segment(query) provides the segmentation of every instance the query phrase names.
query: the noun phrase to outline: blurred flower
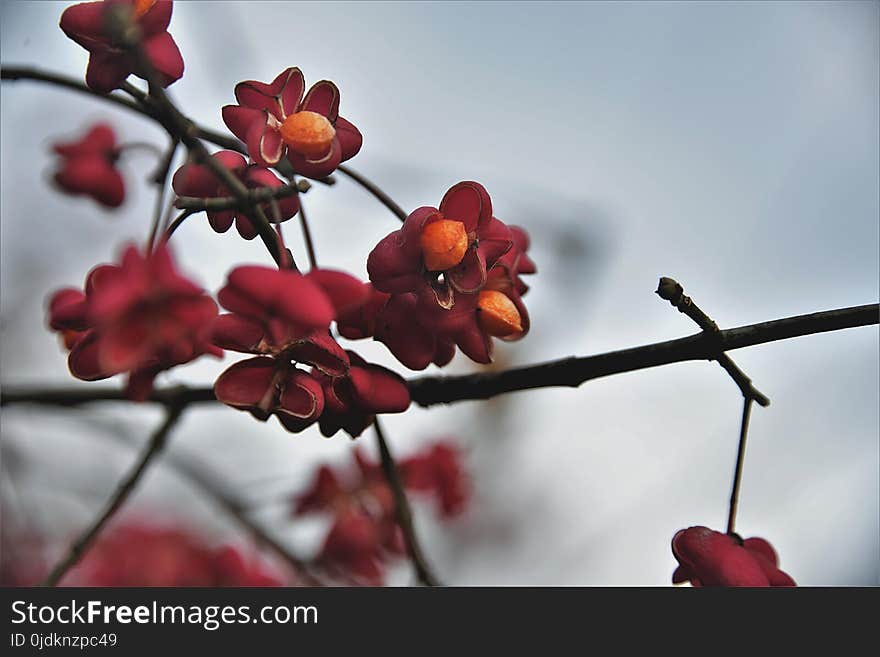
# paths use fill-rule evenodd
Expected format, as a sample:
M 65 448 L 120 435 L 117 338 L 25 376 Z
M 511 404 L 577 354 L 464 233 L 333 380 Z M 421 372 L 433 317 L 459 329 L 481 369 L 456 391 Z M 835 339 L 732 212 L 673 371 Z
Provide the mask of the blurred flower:
M 677 532 L 672 541 L 672 551 L 679 564 L 671 579 L 675 584 L 689 581 L 695 586 L 740 586 L 751 587 L 782 586 L 797 586 L 792 578 L 778 568 L 778 559 L 775 551 L 767 541 L 761 538 L 740 539 L 737 535 L 723 534 L 703 526 L 694 526 Z
M 103 205 L 113 208 L 120 206 L 125 199 L 125 187 L 123 177 L 115 165 L 119 155 L 115 134 L 110 125 L 99 123 L 93 126 L 80 141 L 53 144 L 53 151 L 61 158 L 54 180 L 63 191 L 72 195 L 85 195 L 90 196 Z
M 90 381 L 103 379 L 128 371 L 127 395 L 134 400 L 144 400 L 150 395 L 154 378 L 159 372 L 190 361 L 204 354 L 222 356 L 222 351 L 208 343 L 208 330 L 217 313 L 216 304 L 203 290 L 177 272 L 167 245 L 162 243 L 154 252 L 142 255 L 134 246 L 126 247 L 120 265 L 99 265 L 87 275 L 84 295 L 67 287 L 55 293 L 49 299 L 49 326 L 55 330 L 74 333 L 68 363 L 71 373 L 78 378 Z
M 107 8 L 113 5 L 130 5 L 133 12 L 133 20 L 141 30 L 141 45 L 146 56 L 165 87 L 183 76 L 184 63 L 176 43 L 167 31 L 172 13 L 172 2 L 168 0 L 109 0 L 105 2 L 89 2 L 73 5 L 64 10 L 60 20 L 60 27 L 68 37 L 90 52 L 85 82 L 91 89 L 103 93 L 107 93 L 121 86 L 128 76 L 132 74 L 142 77 L 136 69 L 135 59 L 115 43 L 106 30 Z
M 293 67 L 282 71 L 270 84 L 249 80 L 237 84 L 234 92 L 239 105 L 227 105 L 222 108 L 223 120 L 231 131 L 246 144 L 252 160 L 263 167 L 275 166 L 285 154 L 296 173 L 312 178 L 323 178 L 331 174 L 340 163 L 354 157 L 362 146 L 362 136 L 354 125 L 338 115 L 340 94 L 335 84 L 327 80 L 316 82 L 304 96 L 305 83 L 302 71 Z
M 356 468 L 337 472 L 324 464 L 320 467 L 311 486 L 294 499 L 294 515 L 329 513 L 333 518 L 330 530 L 325 538 L 317 560 L 328 572 L 356 582 L 374 585 L 381 584 L 387 560 L 406 554 L 405 540 L 396 519 L 394 496 L 379 463 L 370 460 L 360 448 L 353 450 Z M 464 509 L 469 498 L 469 487 L 459 451 L 449 442 L 434 443 L 422 452 L 398 462 L 404 486 L 409 491 L 436 499 L 443 517 L 451 517 Z
M 157 586 L 180 587 L 247 587 L 280 586 L 284 584 L 281 575 L 256 558 L 228 545 L 213 547 L 189 530 L 130 521 L 103 532 L 83 558 L 62 580 L 62 585 L 74 586 L 121 587 L 146 587 Z
M 206 165 L 189 163 L 182 166 L 175 172 L 172 181 L 172 187 L 178 196 L 187 196 L 207 199 L 232 196 L 231 191 L 219 181 Z M 266 168 L 256 165 L 248 165 L 246 160 L 241 154 L 231 151 L 220 151 L 211 156 L 224 167 L 231 171 L 249 189 L 283 187 L 284 183 Z M 237 209 L 207 210 L 207 216 L 211 227 L 218 233 L 227 232 L 234 220 L 239 234 L 247 240 L 251 240 L 258 234 L 251 219 L 243 212 Z M 271 223 L 281 223 L 293 217 L 300 209 L 298 194 L 294 194 L 277 200 L 278 216 L 275 216 L 272 201 L 260 204 Z

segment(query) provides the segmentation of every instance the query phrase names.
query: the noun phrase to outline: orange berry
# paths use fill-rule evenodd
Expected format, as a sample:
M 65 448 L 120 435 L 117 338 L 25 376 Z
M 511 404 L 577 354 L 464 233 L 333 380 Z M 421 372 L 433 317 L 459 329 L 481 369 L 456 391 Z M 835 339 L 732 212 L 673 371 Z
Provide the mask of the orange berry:
M 498 290 L 484 290 L 479 293 L 478 302 L 478 320 L 482 328 L 491 335 L 497 337 L 508 337 L 522 332 L 521 316 L 515 305 L 508 296 Z
M 468 247 L 468 236 L 464 223 L 451 220 L 442 219 L 426 225 L 421 234 L 420 240 L 425 266 L 430 271 L 443 271 L 458 265 L 463 259 Z
M 135 17 L 139 18 L 146 14 L 155 4 L 157 0 L 135 0 L 134 9 Z
M 288 116 L 281 125 L 279 130 L 283 140 L 291 149 L 308 158 L 319 158 L 327 153 L 336 134 L 335 128 L 326 117 L 315 112 L 307 111 L 300 111 Z

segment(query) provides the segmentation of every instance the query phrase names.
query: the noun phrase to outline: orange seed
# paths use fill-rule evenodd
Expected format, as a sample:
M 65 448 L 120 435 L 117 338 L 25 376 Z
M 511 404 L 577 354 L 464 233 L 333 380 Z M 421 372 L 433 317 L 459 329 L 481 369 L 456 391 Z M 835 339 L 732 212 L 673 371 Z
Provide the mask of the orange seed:
M 495 290 L 484 290 L 479 293 L 478 302 L 478 320 L 482 328 L 491 335 L 497 337 L 507 337 L 523 332 L 520 314 L 511 299 L 502 292 Z
M 463 222 L 442 219 L 426 225 L 421 234 L 420 240 L 425 266 L 430 271 L 443 271 L 458 265 L 463 259 L 468 247 L 468 236 Z
M 280 133 L 283 140 L 288 146 L 298 153 L 308 158 L 318 158 L 325 155 L 328 151 L 336 134 L 335 129 L 328 119 L 322 115 L 312 111 L 300 111 L 288 116 L 280 126 Z

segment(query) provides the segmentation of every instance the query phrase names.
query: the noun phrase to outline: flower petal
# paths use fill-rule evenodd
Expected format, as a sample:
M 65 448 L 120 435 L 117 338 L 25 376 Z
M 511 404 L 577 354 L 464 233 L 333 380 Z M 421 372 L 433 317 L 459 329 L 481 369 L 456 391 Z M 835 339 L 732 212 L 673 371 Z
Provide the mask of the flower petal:
M 367 269 L 369 277 L 374 287 L 380 291 L 394 294 L 415 291 L 424 285 L 421 252 L 417 245 L 405 242 L 402 229 L 391 233 L 381 240 L 369 254 L 367 262 Z
M 324 406 L 324 395 L 320 384 L 305 372 L 298 370 L 292 370 L 284 381 L 276 412 L 281 420 L 282 414 L 303 420 L 315 421 L 322 413 Z
M 442 200 L 439 209 L 446 219 L 463 222 L 468 232 L 476 231 L 478 227 L 488 222 L 492 217 L 492 210 L 491 199 L 483 186 L 473 181 L 464 181 L 455 185 L 447 191 Z
M 335 126 L 341 150 L 341 161 L 347 161 L 356 155 L 362 147 L 363 139 L 362 135 L 358 129 L 351 123 L 342 117 L 338 117 Z
M 308 111 L 315 112 L 324 116 L 332 123 L 335 124 L 338 117 L 339 101 L 340 94 L 338 89 L 334 83 L 328 80 L 321 80 L 313 85 L 309 90 L 302 102 L 300 107 L 300 111 Z
M 359 407 L 370 413 L 397 413 L 405 411 L 410 406 L 410 395 L 405 381 L 398 375 L 390 370 L 377 365 L 371 364 L 365 367 L 352 367 L 349 376 L 351 381 L 354 398 Z
M 332 377 L 344 376 L 348 373 L 349 365 L 349 359 L 346 352 L 327 331 L 318 330 L 311 333 L 304 339 L 289 347 L 286 352 L 293 361 L 312 365 L 320 371 Z
M 234 314 L 222 314 L 214 319 L 210 334 L 212 343 L 224 349 L 247 353 L 256 353 L 255 350 L 264 337 L 264 328 L 259 322 Z
M 162 31 L 144 40 L 143 45 L 144 52 L 155 70 L 159 74 L 162 85 L 166 87 L 181 78 L 184 72 L 184 62 L 178 47 L 172 36 L 168 32 Z
M 256 357 L 235 363 L 224 371 L 218 378 L 214 385 L 214 393 L 218 400 L 232 407 L 249 410 L 257 409 L 259 404 L 267 397 L 274 394 L 273 388 L 276 369 L 276 362 L 273 358 L 265 357 Z
M 113 90 L 120 87 L 125 80 L 132 72 L 134 67 L 133 62 L 129 56 L 123 54 L 111 53 L 103 51 L 93 51 L 90 57 L 86 73 L 86 83 L 91 89 L 100 93 L 108 93 Z
M 336 316 L 352 312 L 367 302 L 370 298 L 372 291 L 369 285 L 344 272 L 327 269 L 314 269 L 304 276 L 318 285 L 327 295 L 335 307 Z
M 235 105 L 227 105 L 222 108 L 221 112 L 224 123 L 237 138 L 246 143 L 253 124 L 265 126 L 268 121 L 268 115 L 266 111 L 252 108 Z
M 478 249 L 469 248 L 461 262 L 452 269 L 446 272 L 446 277 L 453 288 L 463 294 L 473 294 L 484 287 L 486 280 L 486 263 Z

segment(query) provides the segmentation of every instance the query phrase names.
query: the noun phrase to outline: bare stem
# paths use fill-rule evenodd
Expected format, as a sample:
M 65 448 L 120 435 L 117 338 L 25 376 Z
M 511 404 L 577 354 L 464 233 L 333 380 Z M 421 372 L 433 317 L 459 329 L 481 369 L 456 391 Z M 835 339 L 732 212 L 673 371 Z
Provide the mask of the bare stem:
M 727 533 L 732 534 L 735 530 L 735 520 L 738 504 L 738 500 L 742 475 L 747 436 L 752 402 L 755 401 L 750 397 L 744 397 L 743 410 L 740 429 L 738 450 L 729 508 L 729 512 L 727 526 Z
M 397 519 L 403 533 L 413 566 L 419 581 L 426 586 L 439 586 L 440 583 L 429 567 L 416 536 L 410 508 L 399 472 L 383 433 L 379 419 L 376 417 L 373 422 L 380 454 L 382 469 L 394 496 Z
M 175 155 L 179 142 L 176 138 L 172 138 L 169 146 L 164 156 L 150 180 L 157 186 L 157 192 L 153 216 L 149 236 L 147 242 L 147 252 L 152 251 L 161 222 L 164 208 L 165 189 L 169 171 Z
M 338 170 L 352 179 L 368 191 L 392 212 L 396 215 L 401 222 L 405 221 L 407 217 L 407 213 L 386 193 L 374 183 L 362 175 L 345 165 L 339 165 Z
M 662 298 L 668 301 L 682 313 L 689 317 L 709 336 L 716 337 L 721 333 L 717 324 L 696 305 L 690 297 L 684 295 L 683 287 L 673 279 L 666 277 L 661 277 L 656 293 Z M 715 359 L 728 373 L 737 385 L 744 397 L 753 399 L 763 407 L 769 406 L 770 400 L 753 386 L 750 378 L 734 363 L 732 359 L 722 352 Z
M 247 190 L 247 200 L 244 204 L 238 197 L 222 197 L 208 198 L 179 196 L 175 201 L 175 206 L 179 209 L 187 209 L 195 211 L 201 211 L 206 210 L 215 211 L 247 208 L 257 202 L 261 203 L 290 196 L 307 191 L 312 187 L 306 180 L 301 180 L 294 184 L 277 187 L 264 187 Z
M 878 324 L 878 303 L 797 316 L 723 330 L 715 340 L 702 333 L 673 340 L 590 356 L 564 358 L 507 370 L 458 376 L 424 376 L 411 379 L 407 382 L 413 402 L 425 407 L 441 403 L 485 399 L 509 392 L 551 387 L 576 387 L 592 379 L 680 362 L 715 359 L 719 348 L 728 351 L 808 335 Z M 63 406 L 74 406 L 92 402 L 127 400 L 122 390 L 98 387 L 48 389 L 44 387 L 15 389 L 6 386 L 0 395 L 0 405 L 27 403 Z M 212 388 L 190 388 L 181 386 L 152 392 L 150 401 L 166 404 L 214 402 L 215 398 Z
M 299 211 L 300 223 L 308 256 L 311 270 L 317 268 L 317 263 L 314 245 L 307 218 L 304 207 L 301 201 Z
M 179 419 L 184 409 L 183 405 L 173 405 L 168 407 L 165 420 L 152 436 L 146 449 L 131 471 L 122 481 L 102 512 L 72 545 L 64 557 L 51 571 L 44 581 L 43 586 L 55 587 L 64 576 L 82 557 L 114 514 L 122 507 L 136 487 L 149 466 L 166 444 L 169 433 Z

